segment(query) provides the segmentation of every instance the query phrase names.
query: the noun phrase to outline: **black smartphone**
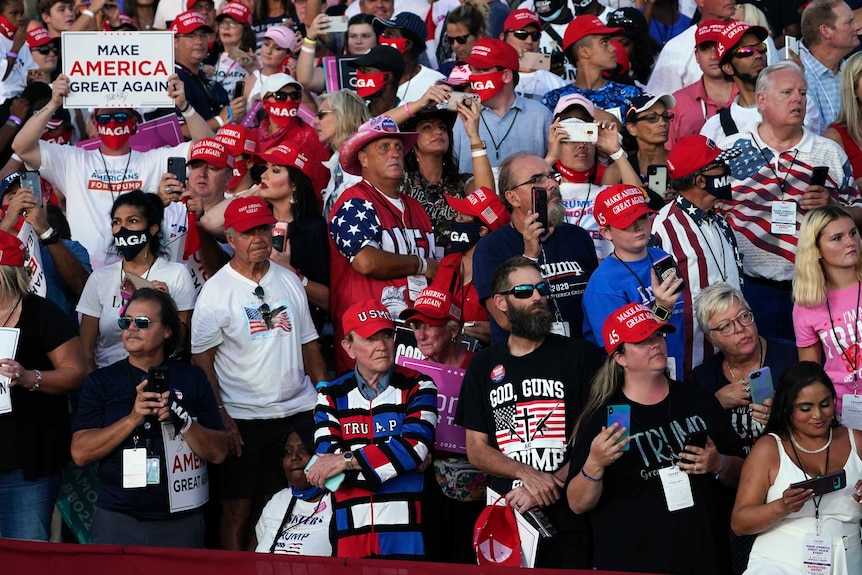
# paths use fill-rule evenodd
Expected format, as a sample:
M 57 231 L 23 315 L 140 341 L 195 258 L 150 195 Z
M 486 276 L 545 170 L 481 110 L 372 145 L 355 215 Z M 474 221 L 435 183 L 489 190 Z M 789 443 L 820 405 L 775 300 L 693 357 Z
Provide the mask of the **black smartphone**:
M 534 186 L 531 191 L 532 197 L 532 204 L 531 208 L 533 212 L 538 214 L 538 221 L 541 225 L 543 229 L 547 230 L 549 226 L 548 220 L 547 197 L 547 190 L 546 188 Z
M 677 265 L 672 256 L 668 255 L 653 264 L 653 268 L 658 276 L 660 282 L 664 282 L 669 275 L 671 271 L 675 271 L 677 277 L 680 278 L 682 277 Z M 685 283 L 683 280 L 675 293 L 679 293 L 685 286 Z
M 148 371 L 148 382 L 145 391 L 158 393 L 160 394 L 167 390 L 168 386 L 169 372 L 169 367 L 165 366 L 153 366 Z
M 796 483 L 790 485 L 791 488 L 813 489 L 815 497 L 838 491 L 846 487 L 846 471 L 842 468 L 841 470 L 812 479 Z
M 173 174 L 175 178 L 185 185 L 186 178 L 186 170 L 185 159 L 180 157 L 168 157 L 167 172 Z M 180 193 L 178 189 L 176 193 Z
M 38 206 L 43 207 L 43 200 L 40 173 L 37 171 L 23 171 L 19 180 L 21 188 L 30 188 L 36 199 Z
M 825 186 L 829 171 L 829 166 L 817 166 L 813 168 L 810 183 L 810 185 L 815 186 Z
M 241 80 L 236 82 L 234 90 L 232 99 L 236 99 L 242 97 L 244 94 L 245 85 L 245 81 Z
M 701 431 L 697 432 L 691 432 L 686 435 L 683 446 L 690 446 L 694 447 L 705 448 L 707 443 L 708 433 L 707 431 Z M 682 459 L 683 462 L 688 463 L 693 463 L 686 459 Z

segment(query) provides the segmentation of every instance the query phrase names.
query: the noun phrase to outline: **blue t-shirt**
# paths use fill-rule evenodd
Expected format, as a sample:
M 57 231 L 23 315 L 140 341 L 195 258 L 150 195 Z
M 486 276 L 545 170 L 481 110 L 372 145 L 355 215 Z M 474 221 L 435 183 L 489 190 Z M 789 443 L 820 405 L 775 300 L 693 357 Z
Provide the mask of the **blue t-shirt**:
M 633 98 L 641 95 L 641 90 L 636 86 L 620 84 L 609 80 L 603 87 L 597 90 L 578 88 L 571 84 L 553 90 L 545 94 L 540 102 L 553 111 L 560 98 L 570 94 L 581 94 L 590 100 L 596 108 L 604 110 L 618 109 L 623 122 L 625 124 L 625 114 L 630 103 Z
M 583 297 L 584 314 L 583 337 L 603 349 L 602 327 L 606 318 L 617 309 L 631 303 L 641 303 L 651 308 L 655 302 L 651 284 L 651 271 L 653 263 L 668 255 L 664 250 L 648 247 L 648 255 L 640 260 L 623 263 L 614 256 L 606 257 L 590 279 Z M 683 316 L 684 308 L 682 295 L 676 302 L 669 322 L 676 327 L 676 332 L 667 335 L 668 356 L 675 359 L 677 372 L 682 372 L 685 346 L 684 341 Z
M 160 424 L 148 431 L 140 427 L 121 442 L 115 449 L 99 462 L 99 478 L 101 486 L 97 507 L 130 515 L 141 520 L 161 520 L 189 515 L 200 512 L 202 508 L 180 513 L 170 514 L 166 457 Z M 92 372 L 85 381 L 80 394 L 77 414 L 72 431 L 105 428 L 131 414 L 136 396 L 135 387 L 147 377 L 147 373 L 131 365 L 126 358 L 111 365 Z M 220 430 L 223 426 L 214 394 L 203 370 L 184 362 L 174 361 L 167 364 L 170 368 L 168 387 L 172 392 L 171 397 L 181 397 L 179 403 L 203 427 Z M 134 448 L 134 435 L 139 437 L 138 448 L 149 447 L 149 455 L 160 459 L 160 481 L 158 485 L 148 485 L 144 488 L 124 489 L 122 472 L 123 450 Z
M 599 265 L 592 239 L 586 231 L 575 225 L 564 223 L 557 227 L 552 235 L 542 244 L 543 250 L 539 258 L 542 274 L 551 284 L 552 292 L 548 304 L 552 312 L 558 309 L 563 320 L 570 323 L 570 334 L 572 338 L 582 338 L 581 327 L 583 323 L 582 299 L 588 280 Z M 473 283 L 481 302 L 492 295 L 492 283 L 495 270 L 499 265 L 512 257 L 523 255 L 524 251 L 523 235 L 509 224 L 489 234 L 479 241 L 473 255 Z M 492 343 L 504 342 L 509 334 L 497 325 L 491 316 L 491 335 Z
M 677 21 L 671 25 L 667 25 L 657 21 L 656 19 L 652 19 L 650 23 L 649 35 L 662 47 L 669 41 L 684 31 L 691 26 L 691 18 L 685 15 L 680 13 Z
M 70 300 L 64 283 L 51 256 L 48 246 L 41 245 L 40 249 L 47 287 L 46 298 L 56 304 L 71 319 L 77 323 L 77 314 L 75 310 L 75 302 Z M 88 251 L 78 241 L 61 240 L 66 247 L 81 264 L 88 273 L 92 272 Z

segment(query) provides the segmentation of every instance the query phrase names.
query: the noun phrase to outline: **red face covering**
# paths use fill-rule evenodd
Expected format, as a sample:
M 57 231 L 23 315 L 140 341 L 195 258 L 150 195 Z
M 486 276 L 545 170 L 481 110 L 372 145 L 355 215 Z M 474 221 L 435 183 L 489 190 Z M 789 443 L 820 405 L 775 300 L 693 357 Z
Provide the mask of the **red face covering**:
M 105 125 L 97 124 L 97 131 L 103 144 L 110 149 L 115 150 L 120 150 L 126 145 L 133 134 L 134 130 L 134 120 L 130 120 L 122 124 L 116 122 L 112 120 L 109 124 Z
M 263 107 L 271 121 L 280 127 L 287 127 L 296 118 L 300 102 L 288 99 L 282 102 L 274 101 L 267 99 L 263 99 Z
M 484 103 L 498 94 L 501 90 L 504 84 L 503 79 L 504 69 L 498 71 L 482 74 L 470 74 L 471 91 L 479 95 L 480 101 Z
M 385 76 L 386 72 L 364 73 L 361 70 L 357 72 L 356 80 L 357 84 L 356 89 L 358 95 L 362 98 L 368 98 L 373 95 L 382 90 L 385 83 Z
M 382 45 L 390 46 L 398 50 L 402 54 L 406 53 L 406 44 L 408 40 L 407 38 L 389 38 L 381 36 L 379 39 L 379 44 Z
M 15 26 L 5 18 L 5 16 L 0 15 L 0 33 L 5 37 L 10 40 L 12 40 L 17 29 L 17 27 Z
M 232 177 L 227 186 L 228 190 L 232 190 L 238 186 L 245 176 L 248 171 L 248 167 L 245 158 L 239 157 L 241 159 L 235 160 Z

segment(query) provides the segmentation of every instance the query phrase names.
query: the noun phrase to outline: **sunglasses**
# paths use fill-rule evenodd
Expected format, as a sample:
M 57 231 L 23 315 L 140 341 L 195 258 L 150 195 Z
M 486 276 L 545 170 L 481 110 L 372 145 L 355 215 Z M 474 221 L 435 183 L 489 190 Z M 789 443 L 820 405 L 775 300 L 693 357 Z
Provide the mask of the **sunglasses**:
M 150 318 L 141 316 L 133 318 L 127 317 L 121 317 L 117 319 L 120 330 L 125 331 L 129 329 L 133 321 L 136 328 L 142 330 L 148 329 L 152 323 L 160 323 L 160 320 L 151 320 Z
M 112 120 L 117 123 L 127 123 L 132 116 L 133 115 L 127 112 L 117 112 L 113 113 L 103 113 L 96 115 L 95 119 L 97 123 L 101 125 L 105 125 L 109 124 Z
M 673 113 L 668 112 L 660 113 L 654 113 L 643 116 L 638 117 L 633 120 L 636 122 L 644 121 L 651 124 L 658 123 L 662 119 L 668 122 L 672 121 L 675 116 Z
M 262 286 L 258 285 L 255 289 L 253 293 L 262 303 L 258 308 L 258 310 L 261 315 L 266 323 L 270 322 L 272 316 L 272 312 L 270 306 L 266 303 L 265 298 L 265 292 Z
M 316 114 L 317 119 L 322 121 L 326 114 L 332 113 L 334 111 L 332 110 L 319 110 Z
M 744 47 L 740 48 L 734 52 L 734 57 L 739 58 L 747 58 L 752 56 L 756 53 L 762 55 L 767 53 L 767 47 L 766 43 L 761 42 L 761 43 L 751 46 Z
M 541 38 L 541 31 L 516 30 L 511 32 L 515 38 L 519 40 L 524 41 L 528 39 L 528 38 L 535 42 Z
M 450 36 L 448 35 L 445 37 L 447 42 L 451 45 L 457 43 L 463 45 L 467 44 L 468 38 L 473 34 L 466 34 L 468 35 L 456 36 Z
M 47 55 L 51 53 L 59 54 L 59 47 L 55 45 L 49 44 L 34 48 L 31 50 L 40 53 L 38 54 Z
M 278 91 L 270 93 L 265 97 L 274 99 L 275 101 L 282 102 L 288 99 L 295 101 L 299 101 L 301 98 L 301 93 L 298 91 L 293 91 L 287 92 L 281 91 Z
M 548 297 L 550 294 L 550 285 L 546 280 L 535 285 L 529 284 L 517 285 L 509 290 L 499 292 L 499 295 L 513 295 L 517 299 L 527 299 L 531 297 L 534 290 L 538 292 L 541 297 Z

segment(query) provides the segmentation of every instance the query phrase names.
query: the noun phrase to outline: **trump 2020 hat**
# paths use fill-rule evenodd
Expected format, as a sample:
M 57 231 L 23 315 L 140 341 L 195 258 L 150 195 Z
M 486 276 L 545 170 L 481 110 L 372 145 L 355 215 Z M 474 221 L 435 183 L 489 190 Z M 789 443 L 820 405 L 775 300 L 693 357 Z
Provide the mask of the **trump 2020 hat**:
M 345 311 L 342 317 L 342 326 L 345 334 L 353 332 L 366 339 L 383 330 L 394 330 L 394 323 L 391 314 L 381 302 L 371 299 L 356 303 Z
M 275 224 L 277 221 L 267 205 L 261 198 L 254 196 L 247 196 L 234 199 L 230 202 L 225 210 L 224 217 L 224 225 L 225 229 L 231 228 L 242 233 L 259 226 Z
M 658 322 L 652 310 L 642 304 L 636 303 L 630 303 L 614 311 L 605 319 L 602 331 L 606 352 L 611 355 L 621 343 L 641 343 L 657 331 L 662 331 L 666 333 L 673 333 L 677 329 L 671 324 Z
M 594 210 L 595 217 L 600 226 L 608 226 L 618 229 L 625 229 L 639 218 L 645 214 L 656 213 L 647 205 L 647 194 L 642 188 L 625 184 L 616 184 L 608 187 L 601 191 L 595 199 Z

